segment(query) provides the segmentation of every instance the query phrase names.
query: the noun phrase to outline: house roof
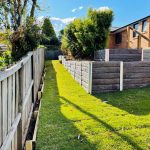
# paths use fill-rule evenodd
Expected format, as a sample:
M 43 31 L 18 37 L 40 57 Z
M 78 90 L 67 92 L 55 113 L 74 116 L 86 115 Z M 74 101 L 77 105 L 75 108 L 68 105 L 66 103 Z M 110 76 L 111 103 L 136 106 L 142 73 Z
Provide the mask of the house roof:
M 120 28 L 121 27 L 111 27 L 110 30 L 112 32 Z
M 150 14 L 149 16 L 147 16 L 138 20 L 135 21 L 131 23 L 126 25 L 119 28 L 117 28 L 113 30 L 111 30 L 111 34 L 112 33 L 122 30 L 127 29 L 125 28 L 131 25 L 135 24 L 148 18 L 150 18 Z

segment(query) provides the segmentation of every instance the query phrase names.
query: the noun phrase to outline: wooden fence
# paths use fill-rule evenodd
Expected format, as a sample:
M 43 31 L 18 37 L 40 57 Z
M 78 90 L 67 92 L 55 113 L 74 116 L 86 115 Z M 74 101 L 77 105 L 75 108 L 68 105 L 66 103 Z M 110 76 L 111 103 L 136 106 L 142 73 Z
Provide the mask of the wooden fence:
M 92 93 L 107 92 L 118 90 L 120 89 L 120 62 L 93 62 L 92 65 Z
M 32 112 L 34 103 L 36 99 L 37 93 L 39 86 L 44 65 L 44 49 L 39 49 L 34 52 L 31 52 L 19 62 L 10 68 L 4 71 L 0 71 L 0 150 L 20 150 L 23 148 L 26 137 L 29 124 L 31 117 Z
M 95 60 L 99 60 L 112 61 L 119 61 L 130 62 L 137 61 L 141 61 L 142 57 L 142 50 L 140 49 L 103 49 L 105 50 L 100 50 L 95 52 Z
M 89 93 L 91 93 L 91 89 L 90 85 L 91 85 L 90 83 L 92 75 L 91 77 L 90 74 L 91 76 L 90 70 L 91 72 L 91 63 L 87 61 L 67 61 L 63 60 L 62 62 L 67 70 L 68 70 L 76 81 Z
M 135 62 L 128 62 L 112 61 L 108 62 L 92 61 L 80 61 L 82 62 L 76 61 L 67 61 L 63 58 L 59 58 L 70 73 L 71 73 L 75 80 L 79 82 L 82 87 L 84 87 L 87 92 L 92 94 L 93 93 L 97 93 L 115 91 L 119 90 L 121 91 L 124 89 L 138 88 L 145 87 L 150 87 L 150 61 L 144 62 L 139 61 Z
M 123 88 L 125 89 L 136 88 L 141 87 L 145 87 L 150 86 L 150 62 L 125 62 L 123 67 Z

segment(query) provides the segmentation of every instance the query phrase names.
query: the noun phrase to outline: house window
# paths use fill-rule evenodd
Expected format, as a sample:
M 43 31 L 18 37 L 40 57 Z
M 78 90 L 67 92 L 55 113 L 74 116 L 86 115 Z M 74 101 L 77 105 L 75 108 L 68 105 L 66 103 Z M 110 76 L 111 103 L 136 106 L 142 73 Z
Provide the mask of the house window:
M 139 24 L 135 24 L 134 23 L 133 28 L 138 31 Z M 135 32 L 133 32 L 133 37 L 137 37 L 139 35 Z
M 122 34 L 121 33 L 117 33 L 115 36 L 115 42 L 116 44 L 120 44 L 122 41 Z
M 142 23 L 142 32 L 145 32 L 147 27 L 147 21 L 145 19 Z

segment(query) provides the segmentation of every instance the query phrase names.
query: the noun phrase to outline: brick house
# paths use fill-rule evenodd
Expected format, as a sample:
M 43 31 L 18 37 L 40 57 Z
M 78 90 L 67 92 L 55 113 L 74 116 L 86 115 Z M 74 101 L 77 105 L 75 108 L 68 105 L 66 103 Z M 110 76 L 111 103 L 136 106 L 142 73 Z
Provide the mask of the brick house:
M 122 49 L 126 48 L 133 49 L 137 49 L 150 47 L 150 16 L 148 16 L 146 17 L 131 23 L 127 25 L 120 28 L 113 27 L 111 30 L 109 39 L 109 43 L 108 48 L 113 49 L 118 49 L 122 48 Z

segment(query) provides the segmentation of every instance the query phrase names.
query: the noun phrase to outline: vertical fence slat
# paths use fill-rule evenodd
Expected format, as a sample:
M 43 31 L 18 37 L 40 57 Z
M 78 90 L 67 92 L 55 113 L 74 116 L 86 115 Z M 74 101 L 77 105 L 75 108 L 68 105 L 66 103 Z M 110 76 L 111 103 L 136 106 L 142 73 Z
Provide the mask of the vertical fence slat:
M 7 77 L 6 79 L 2 81 L 2 112 L 3 122 L 2 120 L 3 124 L 2 122 L 3 131 L 3 135 L 2 133 L 3 142 L 5 140 L 7 133 Z
M 3 111 L 2 106 L 2 101 L 1 94 L 2 96 L 1 87 L 1 81 L 0 84 L 0 148 L 2 144 L 2 109 Z
M 11 111 L 12 103 L 12 76 L 8 77 L 8 108 L 7 106 L 8 110 L 8 118 L 7 116 L 8 120 L 8 132 L 10 130 L 11 126 L 11 121 L 12 115 Z M 9 149 L 11 149 L 11 145 L 10 144 Z
M 11 123 L 13 123 L 15 118 L 15 99 L 16 95 L 15 84 L 15 74 L 13 74 L 12 77 L 12 111 L 11 109 L 12 113 L 12 118 Z M 12 150 L 18 149 L 17 148 L 16 144 L 17 145 L 16 143 L 15 145 L 16 141 L 15 143 L 16 140 L 17 139 L 13 138 L 12 143 Z

